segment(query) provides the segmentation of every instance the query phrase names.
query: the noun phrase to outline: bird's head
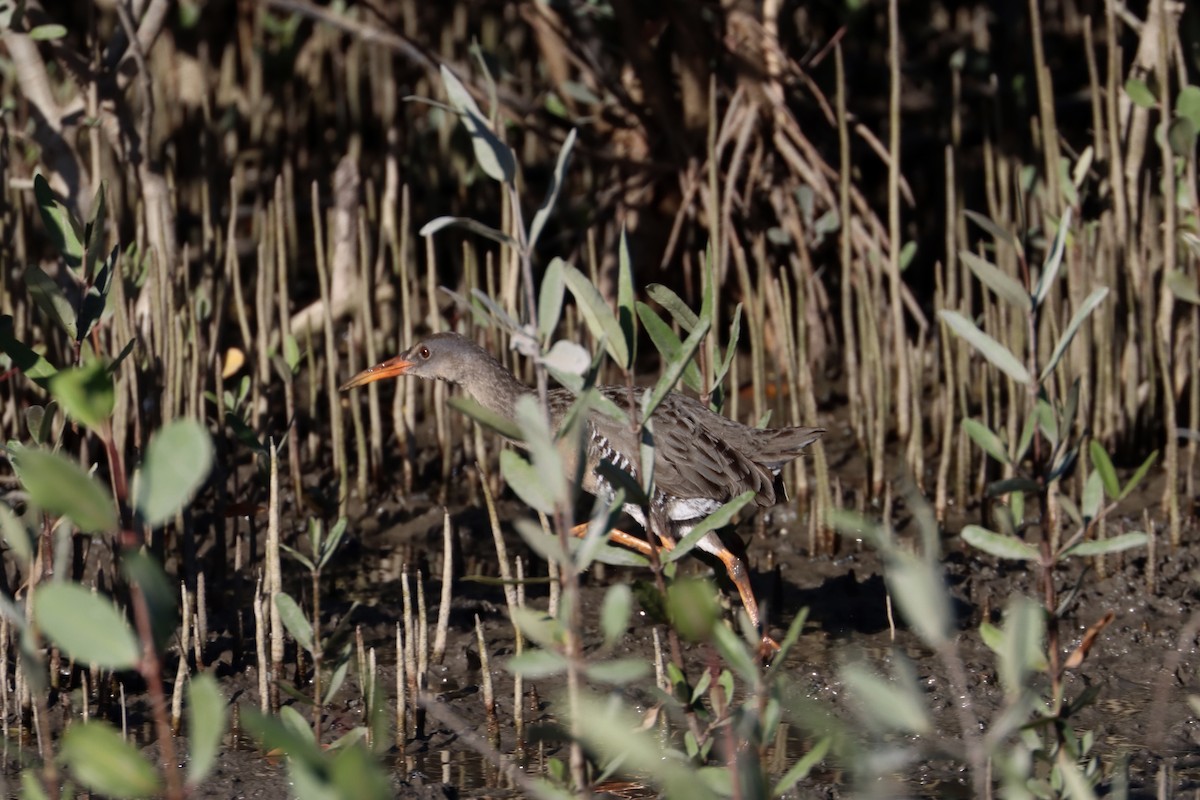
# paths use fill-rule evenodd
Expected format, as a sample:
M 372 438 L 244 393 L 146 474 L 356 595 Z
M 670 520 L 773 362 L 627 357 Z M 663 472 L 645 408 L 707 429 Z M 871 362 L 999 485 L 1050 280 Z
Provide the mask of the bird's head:
M 459 384 L 469 377 L 471 370 L 477 369 L 482 360 L 492 360 L 485 351 L 469 339 L 454 333 L 436 333 L 416 342 L 404 353 L 360 372 L 341 387 L 343 391 L 386 378 L 404 376 L 413 376 L 425 379 L 439 379 Z

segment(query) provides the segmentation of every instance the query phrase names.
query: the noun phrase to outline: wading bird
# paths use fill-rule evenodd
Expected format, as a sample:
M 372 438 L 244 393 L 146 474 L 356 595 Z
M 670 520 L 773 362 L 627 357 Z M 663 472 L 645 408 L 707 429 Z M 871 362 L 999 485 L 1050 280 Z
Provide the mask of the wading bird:
M 664 549 L 670 549 L 703 519 L 745 491 L 755 491 L 754 500 L 761 507 L 773 506 L 783 493 L 778 477 L 780 470 L 825 432 L 821 427 L 753 428 L 719 415 L 692 398 L 671 391 L 653 412 L 654 486 L 649 522 L 641 505 L 627 502 L 623 511 L 656 536 Z M 518 399 L 533 392 L 476 343 L 456 333 L 437 333 L 418 341 L 407 352 L 360 372 L 341 387 L 343 391 L 386 378 L 407 375 L 457 384 L 482 407 L 512 421 Z M 636 432 L 628 425 L 594 409 L 586 418 L 583 449 L 562 447 L 567 475 L 577 474 L 578 458 L 583 457 L 582 489 L 611 501 L 615 491 L 597 468 L 605 459 L 637 479 L 639 446 Z M 744 563 L 712 531 L 704 535 L 696 546 L 720 559 L 737 589 L 749 617 L 762 634 L 764 655 L 779 648 L 761 627 L 761 618 Z M 568 389 L 548 391 L 550 429 L 558 430 L 575 398 Z M 604 385 L 597 390 L 621 408 L 629 407 L 630 391 L 638 409 L 645 389 Z M 609 539 L 649 556 L 652 545 L 643 539 L 615 529 L 609 533 Z M 575 536 L 586 534 L 586 523 L 572 529 Z

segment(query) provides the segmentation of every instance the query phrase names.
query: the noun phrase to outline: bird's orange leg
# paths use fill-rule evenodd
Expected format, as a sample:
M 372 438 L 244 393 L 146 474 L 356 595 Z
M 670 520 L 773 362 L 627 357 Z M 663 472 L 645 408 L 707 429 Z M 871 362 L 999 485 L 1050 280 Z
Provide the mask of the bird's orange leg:
M 619 529 L 614 528 L 609 531 L 607 535 L 610 542 L 624 546 L 636 551 L 647 557 L 651 555 L 651 546 L 645 539 L 627 533 Z M 589 523 L 581 523 L 571 528 L 571 534 L 579 539 L 587 535 Z M 658 552 L 673 549 L 665 544 Z
M 722 547 L 716 554 L 725 566 L 728 574 L 738 591 L 745 609 L 756 629 L 761 629 L 761 622 L 757 602 L 752 589 L 744 563 L 728 548 Z M 764 661 L 769 660 L 774 654 L 780 650 L 780 645 L 763 629 L 759 652 Z

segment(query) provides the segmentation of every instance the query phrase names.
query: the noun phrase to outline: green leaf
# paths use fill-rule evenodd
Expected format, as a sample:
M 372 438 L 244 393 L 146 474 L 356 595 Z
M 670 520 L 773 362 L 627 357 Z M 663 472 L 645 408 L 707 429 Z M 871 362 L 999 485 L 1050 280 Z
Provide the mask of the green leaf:
M 516 247 L 517 243 L 511 236 L 496 229 L 470 218 L 447 216 L 440 216 L 425 224 L 418 232 L 422 237 L 428 237 L 441 230 L 448 227 L 458 227 L 510 247 Z
M 6 503 L 0 503 L 0 533 L 7 544 L 22 566 L 27 567 L 33 558 L 33 548 L 34 544 L 31 532 L 22 521 Z
M 973 441 L 992 457 L 1003 464 L 1011 463 L 1001 438 L 980 422 L 972 418 L 964 418 L 962 424 L 964 430 Z
M 673 628 L 686 640 L 696 642 L 708 641 L 716 624 L 720 613 L 716 598 L 716 589 L 709 581 L 701 579 L 681 579 L 671 582 L 667 587 L 667 614 Z
M 1056 234 L 1042 267 L 1041 274 L 1034 289 L 1033 298 L 1035 306 L 1040 308 L 1050 290 L 1056 278 L 1062 263 L 1065 252 L 1066 242 L 1072 217 L 1072 209 L 1068 206 L 1060 219 Z
M 563 457 L 549 427 L 546 416 L 535 397 L 528 394 L 518 399 L 515 409 L 515 417 L 521 431 L 540 485 L 536 493 L 547 498 L 552 504 L 551 509 L 539 509 L 549 513 L 569 503 L 570 485 L 564 468 Z
M 1002 242 L 1013 248 L 1019 254 L 1023 252 L 1020 242 L 1012 233 L 999 226 L 990 218 L 977 212 L 969 210 L 963 210 L 965 216 L 992 236 L 998 243 Z
M 1012 493 L 1036 492 L 1039 488 L 1039 484 L 1035 480 L 1018 477 L 994 481 L 986 486 L 985 493 L 987 497 L 998 497 Z
M 1181 270 L 1174 270 L 1167 274 L 1165 281 L 1167 286 L 1177 299 L 1200 306 L 1200 291 L 1197 287 L 1196 282 Z
M 813 745 L 781 778 L 772 791 L 772 797 L 780 797 L 789 791 L 801 780 L 805 779 L 816 766 L 822 762 L 830 749 L 833 741 L 832 736 L 824 736 L 816 741 Z
M 1139 78 L 1132 77 L 1126 80 L 1124 87 L 1126 93 L 1134 104 L 1147 109 L 1154 108 L 1157 104 L 1157 100 L 1154 93 L 1146 82 Z
M 605 645 L 610 647 L 623 637 L 628 627 L 632 605 L 632 592 L 628 584 L 618 584 L 609 588 L 605 595 L 601 609 L 600 619 Z
M 642 411 L 642 419 L 650 419 L 657 407 L 674 388 L 683 373 L 692 360 L 702 340 L 709 330 L 710 320 L 706 317 L 700 321 L 682 344 L 679 352 L 676 357 L 665 364 L 663 372 L 649 396 L 645 399 Z
M 651 307 L 639 301 L 635 305 L 637 314 L 644 328 L 658 351 L 664 364 L 681 358 L 682 342 L 673 329 L 663 321 Z M 694 392 L 699 393 L 703 391 L 701 373 L 694 360 L 689 360 L 682 374 L 683 383 Z
M 630 368 L 630 354 L 623 332 L 617 319 L 608 305 L 597 289 L 587 277 L 572 265 L 566 264 L 564 268 L 564 278 L 589 329 L 595 339 L 603 342 L 608 353 L 617 365 L 623 369 Z
M 323 755 L 312 738 L 311 731 L 297 729 L 292 725 L 285 722 L 285 712 L 290 710 L 293 716 L 297 713 L 289 705 L 282 709 L 279 718 L 268 716 L 251 707 L 243 706 L 239 714 L 245 728 L 261 745 L 264 750 L 280 750 L 297 762 L 311 766 L 319 765 L 324 763 Z
M 650 664 L 642 659 L 630 658 L 587 663 L 585 670 L 587 677 L 593 681 L 615 685 L 626 685 L 642 679 L 650 672 Z
M 274 601 L 284 626 L 300 646 L 310 653 L 314 652 L 314 634 L 312 625 L 294 599 L 285 592 L 280 592 L 274 595 Z
M 103 252 L 106 235 L 106 208 L 107 180 L 101 180 L 93 199 L 91 216 L 85 227 L 84 280 L 93 280 L 96 276 L 95 266 Z M 118 251 L 115 247 L 112 252 L 114 260 Z
M 740 301 L 735 307 L 731 322 L 728 342 L 723 359 L 713 376 L 713 384 L 715 388 L 723 382 L 730 368 L 733 359 L 737 353 L 737 347 L 740 334 L 741 318 L 743 307 Z
M 634 277 L 625 228 L 623 224 L 620 236 L 618 250 L 618 277 L 617 310 L 618 322 L 625 339 L 627 349 L 630 355 L 630 366 L 635 358 L 637 337 L 634 303 Z
M 26 345 L 15 337 L 13 316 L 0 314 L 0 352 L 8 355 L 14 366 L 30 379 L 44 387 L 48 386 L 48 379 L 57 373 L 57 369 L 39 353 Z
M 1194 122 L 1186 117 L 1176 116 L 1167 127 L 1167 141 L 1173 154 L 1182 158 L 1187 158 L 1195 149 L 1198 131 Z
M 1003 635 L 1000 644 L 998 670 L 1001 684 L 1009 698 L 1017 697 L 1025 690 L 1029 675 L 1043 666 L 1045 662 L 1042 643 L 1045 627 L 1045 611 L 1029 598 L 1017 595 L 1009 602 L 1004 615 Z
M 573 127 L 566 138 L 558 156 L 550 185 L 543 203 L 535 213 L 530 225 L 528 237 L 528 243 L 529 251 L 533 250 L 555 205 L 559 193 L 564 182 L 566 169 L 570 159 L 570 155 L 576 140 L 577 130 Z
M 1062 556 L 1095 556 L 1109 554 L 1147 545 L 1150 540 L 1146 532 L 1137 531 L 1123 534 L 1111 538 L 1083 541 L 1065 550 Z
M 962 530 L 961 535 L 962 539 L 972 546 L 987 553 L 1000 558 L 1023 560 L 1036 560 L 1040 557 L 1037 548 L 1015 537 L 1001 535 L 977 525 L 967 525 Z
M 995 265 L 967 250 L 960 251 L 960 257 L 983 284 L 989 288 L 999 297 L 1025 314 L 1029 313 L 1032 307 L 1032 302 L 1029 294 L 1019 282 Z
M 674 321 L 686 332 L 690 333 L 699 322 L 699 318 L 675 292 L 669 288 L 660 284 L 650 284 L 647 288 L 647 295 L 670 313 Z
M 510 610 L 513 622 L 523 635 L 544 649 L 551 650 L 560 647 L 566 636 L 561 621 L 543 611 L 539 611 L 531 607 L 519 607 Z
M 1175 107 L 1176 114 L 1191 121 L 1197 130 L 1200 130 L 1200 87 L 1193 85 L 1189 85 L 1181 88 L 1177 96 Z
M 69 517 L 79 530 L 86 533 L 112 532 L 117 528 L 118 522 L 114 503 L 108 491 L 78 465 L 59 454 L 39 449 L 23 447 L 11 450 L 10 460 L 18 477 L 34 504 L 47 513 Z
M 53 191 L 44 177 L 39 174 L 34 177 L 34 193 L 44 223 L 53 243 L 69 267 L 76 268 L 82 264 L 84 234 L 83 227 L 70 211 L 58 201 Z
M 1097 440 L 1093 439 L 1089 443 L 1089 452 L 1094 470 L 1099 473 L 1105 494 L 1110 498 L 1116 499 L 1121 491 L 1115 469 L 1109 456 L 1103 446 Z M 1085 510 L 1085 516 L 1089 516 Z
M 43 634 L 79 663 L 92 665 L 109 670 L 123 670 L 133 668 L 139 661 L 141 649 L 137 639 L 125 618 L 108 599 L 74 583 L 56 581 L 40 585 L 34 593 L 34 619 Z
M 523 441 L 523 436 L 518 426 L 511 420 L 487 409 L 472 399 L 464 396 L 455 396 L 447 399 L 447 405 L 472 419 L 476 422 L 510 440 L 518 443 Z
M 955 311 L 943 310 L 938 312 L 941 319 L 957 334 L 968 342 L 992 364 L 1018 383 L 1027 384 L 1031 382 L 1031 376 L 1025 367 L 1008 349 L 993 338 L 979 329 L 974 323 Z
M 563 548 L 560 540 L 556 535 L 544 532 L 540 525 L 526 518 L 519 518 L 514 521 L 514 526 L 521 537 L 529 547 L 542 558 L 551 563 L 567 568 L 571 568 L 571 559 Z
M 116 396 L 113 378 L 104 363 L 97 359 L 82 367 L 61 370 L 49 380 L 50 392 L 70 417 L 95 432 L 102 434 L 113 412 Z
M 539 336 L 543 342 L 549 340 L 560 320 L 565 288 L 563 272 L 565 263 L 560 257 L 554 257 L 544 272 L 540 289 L 537 312 Z
M 887 681 L 862 664 L 849 664 L 841 669 L 840 674 L 850 696 L 855 699 L 861 716 L 872 728 L 916 734 L 928 733 L 932 726 L 917 688 L 906 681 Z
M 43 788 L 39 778 L 32 767 L 21 772 L 21 794 L 20 796 L 22 800 L 49 800 L 49 797 Z
M 182 509 L 208 477 L 213 462 L 213 447 L 210 434 L 203 425 L 193 419 L 179 419 L 165 425 L 150 440 L 140 472 L 136 495 L 136 507 L 147 524 L 156 527 L 166 522 Z
M 187 786 L 197 786 L 207 777 L 215 763 L 226 722 L 226 703 L 213 676 L 207 672 L 192 678 L 188 685 L 187 698 L 187 720 L 189 760 L 187 771 Z
M 1130 479 L 1121 491 L 1117 499 L 1122 500 L 1128 496 L 1139 485 L 1155 462 L 1160 451 L 1155 450 L 1138 468 Z
M 514 181 L 516 163 L 511 149 L 501 141 L 492 130 L 487 120 L 466 88 L 447 66 L 443 64 L 440 69 L 441 76 L 450 104 L 457 110 L 464 125 L 470 135 L 477 162 L 484 173 L 495 180 L 510 184 Z
M 78 337 L 80 341 L 86 339 L 93 329 L 99 323 L 108 307 L 108 301 L 120 248 L 115 246 L 112 250 L 109 257 L 95 276 L 92 283 L 85 291 L 77 319 Z M 90 249 L 88 259 L 91 260 Z M 115 372 L 115 363 L 112 368 Z M 129 346 L 132 346 L 132 339 Z
M 1074 315 L 1058 341 L 1050 358 L 1042 372 L 1039 382 L 1044 382 L 1052 373 L 1055 367 L 1067 349 L 1079 328 L 1099 303 L 1103 301 L 1109 292 L 1108 287 L 1098 287 L 1083 302 Z
M 1095 519 L 1100 509 L 1104 494 L 1101 474 L 1099 470 L 1093 470 L 1086 480 L 1081 500 L 1081 511 L 1085 520 L 1091 520 Z
M 176 630 L 179 622 L 178 601 L 178 588 L 166 575 L 162 568 L 146 549 L 126 550 L 121 557 L 121 571 L 129 585 L 137 587 L 141 592 L 148 608 L 153 636 L 157 647 L 164 650 Z
M 905 551 L 896 551 L 888 561 L 888 568 L 885 574 L 891 595 L 907 623 L 928 646 L 935 648 L 943 646 L 949 639 L 952 623 L 952 618 L 948 592 L 939 565 Z
M 141 798 L 158 794 L 161 790 L 160 779 L 154 767 L 144 759 L 133 744 L 124 740 L 118 731 L 107 723 L 94 721 L 72 724 L 64 733 L 61 744 L 60 759 L 67 764 L 75 779 L 94 792 L 114 798 Z
M 510 673 L 521 676 L 530 680 L 539 680 L 566 672 L 566 657 L 549 650 L 527 650 L 511 657 L 505 667 Z
M 67 30 L 64 25 L 56 24 L 43 24 L 35 27 L 30 30 L 28 34 L 29 38 L 35 41 L 47 41 L 62 38 L 67 35 Z
M 73 340 L 78 338 L 75 309 L 56 282 L 37 265 L 32 264 L 26 267 L 23 277 L 28 290 L 35 303 L 49 319 L 67 333 Z
M 748 490 L 728 501 L 707 517 L 699 522 L 693 529 L 676 544 L 675 548 L 662 554 L 662 559 L 666 564 L 675 561 L 687 554 L 699 541 L 707 533 L 725 526 L 729 523 L 738 512 L 755 498 L 756 494 L 755 490 Z

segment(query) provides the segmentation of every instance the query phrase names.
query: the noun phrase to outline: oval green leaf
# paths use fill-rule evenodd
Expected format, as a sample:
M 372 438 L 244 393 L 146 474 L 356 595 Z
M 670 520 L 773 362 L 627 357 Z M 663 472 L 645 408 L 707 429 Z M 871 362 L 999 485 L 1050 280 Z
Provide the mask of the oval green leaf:
M 954 332 L 969 343 L 984 356 L 987 360 L 1014 380 L 1023 384 L 1029 384 L 1032 378 L 1025 366 L 1003 345 L 981 330 L 971 321 L 956 311 L 942 310 L 938 314 Z
M 127 621 L 110 600 L 78 584 L 60 581 L 40 585 L 34 595 L 34 620 L 45 636 L 77 662 L 111 670 L 123 670 L 133 668 L 140 658 L 140 645 Z
M 212 466 L 213 448 L 211 437 L 206 428 L 194 419 L 180 419 L 167 424 L 151 438 L 140 473 L 136 505 L 139 512 L 149 526 L 158 527 L 179 512 L 206 479 Z
M 602 340 L 608 353 L 621 368 L 628 368 L 630 355 L 624 335 L 616 317 L 609 306 L 595 286 L 585 275 L 572 265 L 564 264 L 564 277 L 567 287 L 572 293 L 590 331 L 596 340 Z
M 471 138 L 477 163 L 487 175 L 495 180 L 511 184 L 515 175 L 515 158 L 510 148 L 501 141 L 492 130 L 473 98 L 459 79 L 443 64 L 440 69 L 442 79 L 450 103 L 459 113 L 461 119 Z
M 1074 545 L 1063 553 L 1064 556 L 1093 556 L 1109 554 L 1147 545 L 1150 537 L 1144 532 L 1138 531 L 1122 534 L 1111 538 L 1085 541 Z
M 967 525 L 962 529 L 961 536 L 968 544 L 991 555 L 1001 558 L 1024 560 L 1037 560 L 1039 556 L 1038 550 L 1030 544 L 1011 536 L 1004 536 L 977 525 Z
M 992 431 L 980 422 L 972 418 L 964 418 L 962 424 L 964 430 L 973 441 L 992 457 L 1003 464 L 1009 464 L 1010 460 L 1002 440 Z
M 226 703 L 213 676 L 207 672 L 193 677 L 188 686 L 187 701 L 187 719 L 189 760 L 187 772 L 187 785 L 196 787 L 206 778 L 215 762 L 226 722 Z
M 1050 359 L 1041 374 L 1040 381 L 1045 381 L 1050 375 L 1070 344 L 1082 324 L 1092 312 L 1105 298 L 1110 290 L 1106 287 L 1097 287 L 1083 302 L 1072 318 L 1056 345 Z
M 101 433 L 112 415 L 115 405 L 116 394 L 113 377 L 105 364 L 97 359 L 82 367 L 63 369 L 49 380 L 50 392 L 68 416 L 95 432 Z
M 71 725 L 63 735 L 60 756 L 77 780 L 92 791 L 115 798 L 139 798 L 152 796 L 160 791 L 160 779 L 155 769 L 141 755 L 133 744 L 123 739 L 118 731 L 107 723 L 95 721 Z
M 118 522 L 114 503 L 108 491 L 95 479 L 74 462 L 59 454 L 43 450 L 23 447 L 12 451 L 10 458 L 17 475 L 33 503 L 47 513 L 69 517 L 79 530 L 86 533 L 96 533 L 116 530 Z
M 284 626 L 300 646 L 311 653 L 314 647 L 313 630 L 312 626 L 294 599 L 286 593 L 280 592 L 274 596 L 274 601 Z

